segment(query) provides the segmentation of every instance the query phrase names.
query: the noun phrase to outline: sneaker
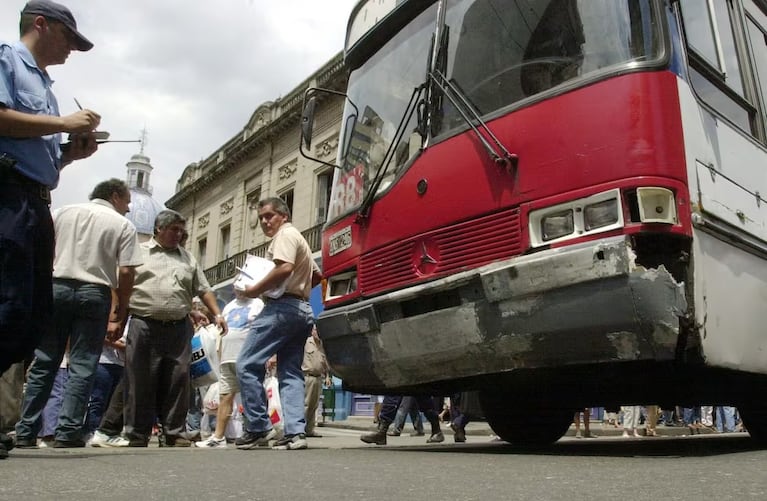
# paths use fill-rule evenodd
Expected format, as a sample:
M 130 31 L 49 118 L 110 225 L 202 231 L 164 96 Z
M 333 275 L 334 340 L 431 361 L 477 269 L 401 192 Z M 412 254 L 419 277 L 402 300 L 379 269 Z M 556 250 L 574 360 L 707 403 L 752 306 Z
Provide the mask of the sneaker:
M 255 432 L 245 431 L 241 437 L 236 439 L 235 444 L 238 449 L 245 450 L 253 449 L 257 447 L 265 447 L 269 445 L 269 441 L 276 439 L 277 435 L 277 431 L 273 428 L 263 432 Z
M 91 447 L 104 447 L 106 443 L 111 437 L 108 435 L 98 430 L 96 430 L 93 434 L 88 443 Z
M 290 436 L 286 436 L 281 439 L 276 441 L 272 449 L 281 450 L 294 450 L 307 449 L 308 447 L 305 434 L 301 433 L 302 434 L 298 434 Z
M 105 435 L 107 439 L 98 445 L 93 441 L 91 442 L 91 446 L 100 447 L 130 447 L 132 443 L 128 439 L 120 435 L 111 436 Z
M 431 435 L 426 441 L 426 443 L 440 443 L 444 441 L 444 436 L 442 432 L 441 431 Z
M 207 440 L 194 442 L 194 446 L 198 448 L 223 449 L 227 448 L 227 443 L 225 437 L 219 439 L 212 435 Z

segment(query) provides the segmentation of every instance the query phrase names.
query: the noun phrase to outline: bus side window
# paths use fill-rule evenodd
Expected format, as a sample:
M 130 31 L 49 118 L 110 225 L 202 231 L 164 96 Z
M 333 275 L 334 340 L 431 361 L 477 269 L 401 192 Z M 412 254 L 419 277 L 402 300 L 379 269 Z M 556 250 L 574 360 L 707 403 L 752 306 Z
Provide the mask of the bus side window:
M 731 0 L 713 2 L 713 12 L 707 0 L 680 0 L 680 6 L 690 65 L 690 83 L 700 99 L 716 110 L 740 128 L 754 136 L 764 138 L 756 107 L 756 97 L 748 94 L 748 86 L 744 85 L 744 70 L 743 61 L 746 55 L 739 53 L 736 36 L 741 34 L 736 28 L 738 24 L 732 22 L 735 14 Z

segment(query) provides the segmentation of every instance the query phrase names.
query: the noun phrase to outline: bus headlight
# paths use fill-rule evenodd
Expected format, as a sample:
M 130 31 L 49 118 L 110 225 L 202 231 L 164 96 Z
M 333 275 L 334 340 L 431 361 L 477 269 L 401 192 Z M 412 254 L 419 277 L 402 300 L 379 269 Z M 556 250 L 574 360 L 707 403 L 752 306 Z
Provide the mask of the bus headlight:
M 544 216 L 541 220 L 541 233 L 543 241 L 547 241 L 571 234 L 574 230 L 574 219 L 572 209 Z
M 601 202 L 584 206 L 584 226 L 586 231 L 614 224 L 619 220 L 617 199 L 610 199 Z
M 357 289 L 357 276 L 356 272 L 348 272 L 332 276 L 327 279 L 327 286 L 325 300 L 328 300 L 354 293 Z
M 589 196 L 550 206 L 530 211 L 528 215 L 528 225 L 530 237 L 530 244 L 533 248 L 553 244 L 570 239 L 613 230 L 622 227 L 624 223 L 620 189 L 616 188 Z

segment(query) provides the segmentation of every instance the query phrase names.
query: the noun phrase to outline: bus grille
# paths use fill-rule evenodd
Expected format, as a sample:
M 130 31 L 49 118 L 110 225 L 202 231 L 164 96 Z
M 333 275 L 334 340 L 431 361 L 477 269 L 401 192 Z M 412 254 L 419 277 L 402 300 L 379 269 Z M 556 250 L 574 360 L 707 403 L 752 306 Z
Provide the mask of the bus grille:
M 359 285 L 363 296 L 380 293 L 481 266 L 521 254 L 522 250 L 519 207 L 443 228 L 398 242 L 375 250 L 361 257 L 359 271 Z M 413 261 L 415 247 L 425 240 L 436 243 L 439 254 L 438 264 L 435 269 L 425 277 L 419 274 Z

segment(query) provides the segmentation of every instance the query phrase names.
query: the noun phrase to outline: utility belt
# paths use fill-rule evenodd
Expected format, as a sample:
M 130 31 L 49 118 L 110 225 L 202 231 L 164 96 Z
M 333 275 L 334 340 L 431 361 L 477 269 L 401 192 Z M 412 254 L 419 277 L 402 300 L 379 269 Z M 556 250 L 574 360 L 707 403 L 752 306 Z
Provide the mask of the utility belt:
M 0 184 L 9 185 L 14 185 L 23 188 L 26 192 L 38 197 L 50 206 L 51 201 L 50 189 L 46 186 L 31 179 L 18 172 L 15 168 L 16 161 L 4 154 L 0 154 Z

